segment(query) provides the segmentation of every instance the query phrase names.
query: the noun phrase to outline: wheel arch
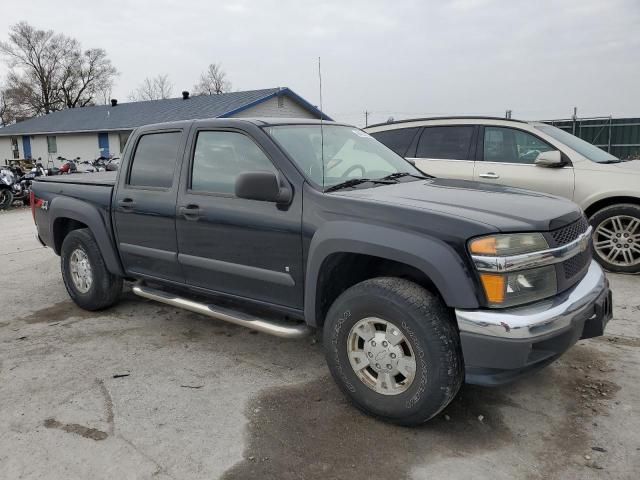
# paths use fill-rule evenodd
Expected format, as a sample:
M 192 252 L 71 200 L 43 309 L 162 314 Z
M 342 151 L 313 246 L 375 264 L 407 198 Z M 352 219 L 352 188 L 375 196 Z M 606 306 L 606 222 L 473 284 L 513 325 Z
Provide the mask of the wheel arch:
M 112 239 L 109 216 L 104 216 L 98 208 L 87 202 L 68 197 L 57 197 L 52 200 L 49 208 L 51 217 L 49 234 L 53 244 L 53 248 L 56 254 L 60 255 L 62 244 L 65 238 L 71 231 L 82 228 L 87 228 L 94 237 L 108 270 L 115 275 L 123 276 L 124 272 Z
M 304 310 L 306 322 L 313 326 L 321 326 L 330 305 L 344 290 L 361 281 L 378 276 L 396 276 L 412 280 L 440 297 L 447 306 L 461 308 L 477 308 L 479 304 L 474 278 L 461 257 L 448 245 L 434 238 L 367 224 L 357 224 L 339 221 L 325 225 L 313 238 L 309 250 L 306 273 Z
M 621 195 L 598 199 L 587 206 L 584 210 L 588 218 L 590 218 L 601 209 L 615 205 L 622 204 L 632 204 L 640 206 L 640 197 L 629 196 Z

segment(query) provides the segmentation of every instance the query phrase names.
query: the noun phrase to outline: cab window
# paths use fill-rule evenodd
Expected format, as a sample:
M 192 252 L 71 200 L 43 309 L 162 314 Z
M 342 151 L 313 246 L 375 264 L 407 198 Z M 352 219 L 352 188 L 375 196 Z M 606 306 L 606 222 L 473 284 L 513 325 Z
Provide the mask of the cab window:
M 474 126 L 438 126 L 436 127 L 425 127 L 418 143 L 416 155 L 417 158 L 438 159 L 463 160 L 467 160 L 471 159 L 471 148 Z
M 198 133 L 192 167 L 191 183 L 190 187 L 193 192 L 219 193 L 233 195 L 235 191 L 235 183 L 238 176 L 242 173 L 253 171 L 265 171 L 276 172 L 275 168 L 263 151 L 250 139 L 244 134 L 226 131 L 203 131 Z

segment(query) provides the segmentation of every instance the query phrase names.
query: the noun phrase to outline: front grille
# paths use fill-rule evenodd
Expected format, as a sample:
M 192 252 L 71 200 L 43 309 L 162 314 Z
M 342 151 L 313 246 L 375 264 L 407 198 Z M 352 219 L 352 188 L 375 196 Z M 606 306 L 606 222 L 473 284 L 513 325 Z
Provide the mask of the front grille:
M 581 280 L 586 272 L 591 261 L 592 255 L 591 248 L 588 249 L 560 263 L 556 264 L 556 275 L 558 287 L 558 291 L 561 292 L 571 287 Z M 575 240 L 588 229 L 589 224 L 585 216 L 582 217 L 570 224 L 544 234 L 551 249 L 563 246 Z
M 579 235 L 580 235 L 586 231 L 589 225 L 585 216 L 583 216 L 579 219 L 571 224 L 551 232 L 556 247 L 565 245 L 577 239 Z
M 564 275 L 565 279 L 570 280 L 584 269 L 590 261 L 591 257 L 591 253 L 590 250 L 586 250 L 561 263 L 564 271 Z

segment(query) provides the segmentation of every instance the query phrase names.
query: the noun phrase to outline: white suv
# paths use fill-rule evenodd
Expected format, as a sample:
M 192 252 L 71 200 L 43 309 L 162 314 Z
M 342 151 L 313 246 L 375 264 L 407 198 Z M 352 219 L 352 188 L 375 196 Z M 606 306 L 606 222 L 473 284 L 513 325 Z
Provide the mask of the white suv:
M 594 229 L 594 249 L 601 264 L 611 271 L 635 273 L 640 272 L 640 160 L 623 161 L 592 145 L 560 129 L 543 123 L 481 117 L 457 117 L 400 121 L 368 127 L 364 130 L 400 155 L 415 162 L 416 166 L 426 173 L 439 177 L 470 180 L 514 186 L 561 196 L 571 199 L 582 207 Z

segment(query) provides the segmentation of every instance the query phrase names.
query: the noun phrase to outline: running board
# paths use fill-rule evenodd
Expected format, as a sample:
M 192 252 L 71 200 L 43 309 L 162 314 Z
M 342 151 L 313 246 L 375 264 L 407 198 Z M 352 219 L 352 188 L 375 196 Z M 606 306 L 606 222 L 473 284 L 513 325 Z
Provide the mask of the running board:
M 152 300 L 183 309 L 242 326 L 258 331 L 283 338 L 301 338 L 307 336 L 311 333 L 311 329 L 304 323 L 295 323 L 284 320 L 266 320 L 251 316 L 245 313 L 213 305 L 209 305 L 197 302 L 184 298 L 156 289 L 151 288 L 143 284 L 138 283 L 134 285 L 132 289 L 134 294 Z

